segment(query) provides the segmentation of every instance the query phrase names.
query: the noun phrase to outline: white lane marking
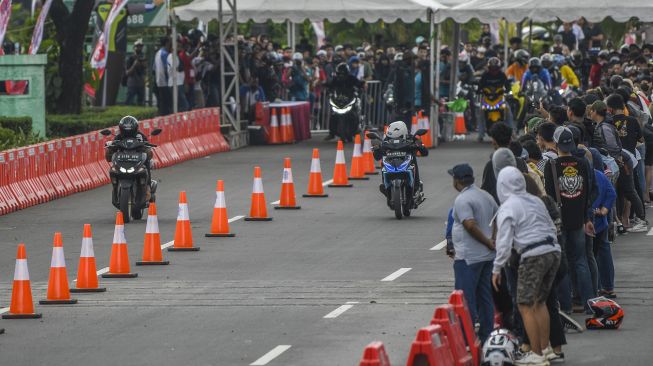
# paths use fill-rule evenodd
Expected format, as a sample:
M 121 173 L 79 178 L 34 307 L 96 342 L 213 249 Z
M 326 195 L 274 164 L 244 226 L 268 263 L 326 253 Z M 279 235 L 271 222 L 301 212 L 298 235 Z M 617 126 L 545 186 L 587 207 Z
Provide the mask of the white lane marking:
M 651 227 L 651 228 L 646 235 L 648 236 L 652 236 L 653 234 L 653 227 Z
M 174 245 L 174 241 L 174 240 L 161 245 L 161 249 L 165 249 Z
M 381 280 L 381 281 L 386 282 L 393 281 L 398 278 L 412 269 L 413 268 L 400 268 L 400 269 L 394 272 Z
M 433 247 L 429 250 L 440 250 L 446 247 L 447 242 L 446 239 L 444 240 Z
M 233 223 L 231 222 L 237 221 L 245 217 L 244 215 L 240 215 L 233 217 L 229 219 L 228 218 L 228 223 Z
M 332 183 L 333 183 L 333 179 L 329 179 L 331 180 L 328 180 L 324 182 L 323 183 L 322 185 L 323 187 L 328 185 Z
M 291 348 L 291 345 L 281 345 L 277 346 L 254 362 L 249 365 L 252 366 L 261 366 L 266 365 L 271 361 L 286 351 L 290 348 Z
M 352 308 L 355 304 L 359 304 L 359 302 L 354 301 L 350 301 L 334 310 L 323 317 L 323 318 L 328 319 L 336 318 L 348 310 Z
M 280 203 L 280 200 L 276 200 L 278 201 L 271 202 L 271 205 L 276 205 Z
M 97 274 L 98 276 L 103 274 L 109 272 L 109 267 L 105 267 L 97 271 Z
M 3 314 L 9 311 L 11 309 L 8 307 L 4 307 L 6 308 L 0 308 L 0 314 Z

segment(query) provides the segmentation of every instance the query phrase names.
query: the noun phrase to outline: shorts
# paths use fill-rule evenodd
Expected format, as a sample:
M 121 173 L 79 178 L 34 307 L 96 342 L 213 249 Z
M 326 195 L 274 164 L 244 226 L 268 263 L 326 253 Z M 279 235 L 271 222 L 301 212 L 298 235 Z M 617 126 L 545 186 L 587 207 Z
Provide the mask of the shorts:
M 548 297 L 560 263 L 561 252 L 550 252 L 541 255 L 523 258 L 518 270 L 517 297 L 517 303 L 521 305 L 532 305 L 536 303 L 545 303 Z

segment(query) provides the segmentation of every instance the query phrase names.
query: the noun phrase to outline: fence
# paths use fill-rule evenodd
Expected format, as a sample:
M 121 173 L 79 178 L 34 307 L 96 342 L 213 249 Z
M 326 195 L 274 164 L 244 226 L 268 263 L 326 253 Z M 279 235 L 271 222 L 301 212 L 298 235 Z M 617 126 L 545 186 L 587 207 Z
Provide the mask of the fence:
M 0 152 L 0 215 L 69 195 L 73 193 L 88 190 L 109 183 L 109 164 L 105 159 L 104 148 L 105 142 L 113 138 L 101 135 L 98 130 L 88 133 L 50 141 L 43 143 Z M 153 164 L 156 169 L 217 152 L 229 150 L 229 145 L 220 132 L 219 108 L 206 108 L 142 121 L 140 130 L 147 135 L 155 128 L 162 128 L 162 134 L 151 137 L 151 142 L 159 146 L 154 151 Z

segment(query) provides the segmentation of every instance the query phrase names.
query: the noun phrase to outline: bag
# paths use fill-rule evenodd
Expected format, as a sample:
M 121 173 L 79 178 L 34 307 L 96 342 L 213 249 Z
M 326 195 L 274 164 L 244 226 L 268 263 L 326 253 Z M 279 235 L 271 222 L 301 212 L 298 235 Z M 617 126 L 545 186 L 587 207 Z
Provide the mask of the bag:
M 554 179 L 554 185 L 556 197 L 555 198 L 558 209 L 561 210 L 562 206 L 561 200 L 560 189 L 558 179 L 556 164 L 556 160 L 552 159 L 550 160 L 549 161 L 550 165 Z

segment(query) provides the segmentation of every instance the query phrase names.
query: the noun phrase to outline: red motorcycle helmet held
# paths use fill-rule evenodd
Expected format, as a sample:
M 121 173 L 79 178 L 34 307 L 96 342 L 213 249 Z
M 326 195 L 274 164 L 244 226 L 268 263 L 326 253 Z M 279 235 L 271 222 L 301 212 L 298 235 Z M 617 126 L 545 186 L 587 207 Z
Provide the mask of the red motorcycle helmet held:
M 624 317 L 624 312 L 620 305 L 610 299 L 603 297 L 596 297 L 598 298 L 589 299 L 588 303 L 595 316 L 586 319 L 586 329 L 619 329 Z

